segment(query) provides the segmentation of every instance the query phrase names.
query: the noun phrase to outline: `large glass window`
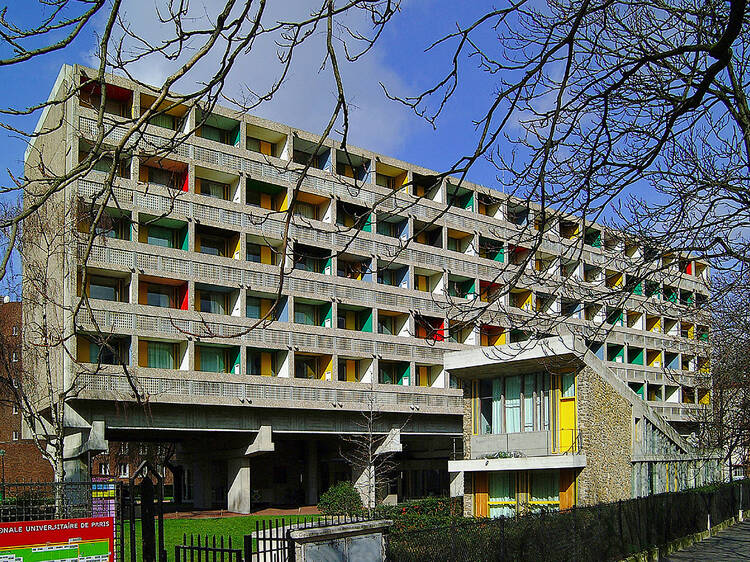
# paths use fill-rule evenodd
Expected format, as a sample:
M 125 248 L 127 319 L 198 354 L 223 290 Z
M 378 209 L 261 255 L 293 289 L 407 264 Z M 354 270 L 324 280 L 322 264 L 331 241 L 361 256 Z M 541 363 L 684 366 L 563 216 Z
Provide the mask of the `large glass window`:
M 109 346 L 105 345 L 101 345 L 95 342 L 91 341 L 89 345 L 90 362 L 105 365 L 113 365 L 119 363 L 119 357 L 115 351 L 117 344 L 111 342 Z
M 575 397 L 575 375 L 571 374 L 562 375 L 562 398 L 568 398 Z
M 200 252 L 204 254 L 220 256 L 226 256 L 226 242 L 222 237 L 207 235 L 201 235 L 200 240 Z
M 147 305 L 152 306 L 164 307 L 169 308 L 174 306 L 174 288 L 148 284 L 147 289 Z
M 170 248 L 175 248 L 175 232 L 167 228 L 156 226 L 148 226 L 147 243 L 150 244 Z
M 300 303 L 295 303 L 295 322 L 300 324 L 313 325 L 318 325 L 318 320 L 317 307 L 313 305 Z
M 153 368 L 172 369 L 176 369 L 176 344 L 161 342 L 147 342 L 147 355 L 148 367 Z
M 531 373 L 530 374 L 502 377 L 491 379 L 483 379 L 475 382 L 473 388 L 474 406 L 473 410 L 475 435 L 539 431 L 550 429 L 550 376 L 545 373 Z
M 222 373 L 227 371 L 226 351 L 222 348 L 210 347 L 199 347 L 200 359 L 200 371 L 211 372 L 218 372 Z
M 102 277 L 92 276 L 89 283 L 89 298 L 112 301 L 118 301 L 120 298 L 120 280 Z
M 534 395 L 536 378 L 534 374 L 526 374 L 524 378 L 524 431 L 533 431 L 534 427 Z
M 559 486 L 560 482 L 559 471 L 555 470 L 547 470 L 543 471 L 529 471 L 530 487 L 530 504 L 538 506 L 546 505 L 549 507 L 559 506 Z
M 489 489 L 488 504 L 490 517 L 511 517 L 515 515 L 516 505 L 515 482 L 516 476 L 515 472 L 498 472 L 489 474 Z
M 224 293 L 205 291 L 200 291 L 200 311 L 203 312 L 217 314 L 226 314 L 226 294 Z
M 227 199 L 228 186 L 225 184 L 204 179 L 200 179 L 201 194 L 211 197 L 221 199 Z
M 521 404 L 520 400 L 521 388 L 521 376 L 512 376 L 505 379 L 505 419 L 506 433 L 512 433 L 521 431 Z

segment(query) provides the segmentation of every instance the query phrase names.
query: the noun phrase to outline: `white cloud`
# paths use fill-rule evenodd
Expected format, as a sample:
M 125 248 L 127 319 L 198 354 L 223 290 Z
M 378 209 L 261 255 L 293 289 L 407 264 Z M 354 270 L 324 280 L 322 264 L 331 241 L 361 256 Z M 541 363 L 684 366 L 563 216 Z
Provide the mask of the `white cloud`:
M 390 153 L 398 151 L 408 136 L 409 120 L 413 118 L 405 108 L 385 97 L 378 82 L 383 82 L 400 91 L 405 89 L 402 78 L 390 67 L 377 47 L 355 63 L 348 63 L 341 48 L 338 57 L 346 94 L 350 103 L 351 128 L 349 142 L 369 149 Z M 329 64 L 321 69 L 325 54 L 325 26 L 324 21 L 316 31 L 294 54 L 294 60 L 285 84 L 273 99 L 254 110 L 254 114 L 316 133 L 322 131 L 329 119 L 336 100 L 336 90 Z M 278 33 L 265 36 L 255 42 L 247 53 L 239 57 L 224 90 L 231 96 L 239 96 L 245 86 L 263 92 L 279 76 L 282 68 L 277 53 L 282 37 Z M 138 37 L 153 43 L 174 33 L 173 25 L 160 23 L 156 15 L 154 0 L 131 0 L 125 3 L 123 14 Z M 129 66 L 130 72 L 145 83 L 158 84 L 202 43 L 202 39 L 192 42 L 181 57 L 173 62 L 158 54 L 138 61 Z M 281 2 L 270 2 L 263 19 L 266 29 L 281 20 L 290 21 L 307 16 L 316 3 L 305 0 L 285 0 Z M 175 91 L 186 91 L 212 75 L 218 60 L 218 55 L 212 55 L 176 86 Z M 216 5 L 193 2 L 184 21 L 193 28 L 205 27 L 207 22 L 215 19 Z M 364 13 L 358 11 L 347 18 L 347 22 L 362 32 L 370 31 L 371 23 Z M 129 38 L 125 44 L 128 50 L 138 49 L 138 42 Z

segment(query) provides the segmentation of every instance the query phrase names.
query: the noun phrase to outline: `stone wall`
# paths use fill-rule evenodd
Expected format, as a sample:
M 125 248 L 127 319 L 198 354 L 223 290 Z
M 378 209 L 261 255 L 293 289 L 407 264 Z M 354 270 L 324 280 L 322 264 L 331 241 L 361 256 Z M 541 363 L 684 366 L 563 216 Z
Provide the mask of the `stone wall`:
M 577 375 L 577 405 L 578 427 L 582 434 L 583 452 L 586 456 L 587 465 L 580 473 L 577 481 L 578 505 L 589 505 L 631 498 L 632 413 L 630 403 L 613 389 L 591 368 L 585 367 Z
M 463 459 L 471 459 L 471 439 L 473 432 L 471 385 L 471 381 L 465 381 L 464 390 L 463 440 Z M 473 516 L 473 482 L 471 473 L 464 473 L 464 515 L 468 517 Z

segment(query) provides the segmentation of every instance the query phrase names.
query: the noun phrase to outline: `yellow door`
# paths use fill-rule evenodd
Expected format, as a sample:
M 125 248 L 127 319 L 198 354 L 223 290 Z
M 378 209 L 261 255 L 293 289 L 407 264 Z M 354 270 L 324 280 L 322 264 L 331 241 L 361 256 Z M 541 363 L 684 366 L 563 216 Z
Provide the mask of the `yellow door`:
M 576 424 L 575 374 L 560 375 L 559 412 L 560 425 L 559 452 L 564 453 L 572 450 L 575 442 Z

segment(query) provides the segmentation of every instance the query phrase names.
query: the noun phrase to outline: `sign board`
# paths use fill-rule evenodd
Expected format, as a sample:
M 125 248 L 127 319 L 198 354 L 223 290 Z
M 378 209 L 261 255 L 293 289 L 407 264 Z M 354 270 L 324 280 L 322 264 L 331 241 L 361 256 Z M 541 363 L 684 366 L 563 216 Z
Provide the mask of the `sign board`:
M 114 518 L 110 517 L 17 522 L 0 524 L 0 562 L 114 562 Z

